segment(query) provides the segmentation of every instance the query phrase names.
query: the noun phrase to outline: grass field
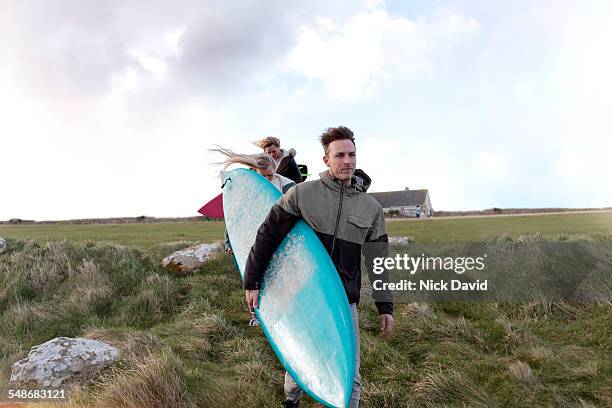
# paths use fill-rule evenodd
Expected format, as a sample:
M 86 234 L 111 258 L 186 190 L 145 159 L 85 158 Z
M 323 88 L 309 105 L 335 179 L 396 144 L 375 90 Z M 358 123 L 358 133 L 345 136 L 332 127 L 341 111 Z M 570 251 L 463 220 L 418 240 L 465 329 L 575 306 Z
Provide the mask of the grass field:
M 211 242 L 221 240 L 224 232 L 224 223 L 211 221 L 195 222 L 158 223 L 142 224 L 81 224 L 77 225 L 63 224 L 39 225 L 0 225 L 0 236 L 15 239 L 30 239 L 46 241 L 60 241 L 64 239 L 77 241 L 94 240 L 98 242 L 107 242 L 135 246 L 142 249 L 149 248 L 159 243 L 183 241 Z
M 435 218 L 405 221 L 400 220 L 387 222 L 387 228 L 390 236 L 407 235 L 413 236 L 417 242 L 434 242 L 457 241 L 461 242 L 474 241 L 495 238 L 501 236 L 515 237 L 526 234 L 560 234 L 603 233 L 612 233 L 612 212 L 593 212 L 589 213 L 553 214 L 531 215 L 490 216 L 463 218 Z
M 282 369 L 260 329 L 249 327 L 239 276 L 229 258 L 221 253 L 190 276 L 179 277 L 165 271 L 159 264 L 163 257 L 187 243 L 165 244 L 174 241 L 207 241 L 221 239 L 223 223 L 178 223 L 170 224 L 19 226 L 0 226 L 0 235 L 9 239 L 9 252 L 0 255 L 0 385 L 9 379 L 11 364 L 27 355 L 29 348 L 57 336 L 83 336 L 107 341 L 123 351 L 120 362 L 84 387 L 73 389 L 70 407 L 277 407 L 282 397 Z M 609 301 L 580 303 L 538 301 L 518 303 L 396 303 L 394 335 L 389 339 L 379 338 L 376 311 L 365 295 L 360 310 L 363 388 L 362 407 L 612 407 L 612 308 Z M 599 262 L 612 262 L 612 222 L 609 214 L 569 214 L 478 219 L 459 219 L 388 222 L 391 235 L 412 235 L 418 242 L 478 240 L 488 236 L 494 246 L 501 235 L 505 246 L 515 241 L 539 254 L 543 243 L 595 241 L 607 245 L 607 250 L 597 252 Z M 301 407 L 317 406 L 307 396 Z
M 425 219 L 406 221 L 387 221 L 387 228 L 390 236 L 413 236 L 417 242 L 478 241 L 503 236 L 516 237 L 522 234 L 578 234 L 586 232 L 593 233 L 612 233 L 612 212 L 557 214 L 525 216 L 489 216 L 474 218 Z M 46 225 L 0 225 L 0 236 L 13 239 L 58 240 L 95 240 L 99 242 L 109 242 L 135 246 L 142 249 L 147 249 L 159 243 L 182 241 L 210 242 L 223 239 L 224 224 L 221 222 L 179 222 L 175 223 L 133 224 L 95 224 L 73 225 L 66 224 Z

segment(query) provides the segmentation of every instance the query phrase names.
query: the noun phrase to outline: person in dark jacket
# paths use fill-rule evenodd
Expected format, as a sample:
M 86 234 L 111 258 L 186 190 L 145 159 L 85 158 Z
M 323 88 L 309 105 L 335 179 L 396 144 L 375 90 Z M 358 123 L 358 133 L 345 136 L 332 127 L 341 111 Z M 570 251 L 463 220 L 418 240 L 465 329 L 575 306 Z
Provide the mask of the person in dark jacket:
M 293 180 L 297 184 L 303 181 L 299 168 L 294 158 L 297 152 L 293 149 L 285 150 L 280 147 L 280 141 L 278 138 L 270 136 L 253 143 L 265 151 L 264 152 L 272 157 L 275 163 L 276 169 L 275 167 L 276 173 Z
M 366 256 L 366 265 L 370 265 L 375 257 L 386 257 L 388 253 L 388 239 L 381 205 L 365 193 L 370 180 L 364 172 L 356 172 L 356 151 L 353 132 L 346 127 L 328 128 L 320 137 L 325 153 L 323 160 L 329 170 L 320 174 L 321 179 L 302 183 L 290 188 L 272 208 L 259 229 L 246 263 L 244 278 L 244 285 L 247 304 L 254 308 L 258 306 L 259 291 L 266 269 L 274 251 L 296 222 L 301 218 L 312 227 L 329 253 L 345 289 L 353 317 L 356 341 L 356 365 L 350 407 L 358 407 L 361 391 L 361 380 L 359 370 L 359 339 L 358 316 L 356 306 L 359 302 L 361 285 L 361 254 Z M 382 336 L 389 336 L 393 326 L 393 303 L 389 292 L 373 291 L 375 303 L 378 310 Z M 285 399 L 283 406 L 296 407 L 303 393 L 290 375 L 285 373 Z M 370 268 L 368 272 L 370 281 L 381 278 L 388 281 L 388 272 L 384 272 L 384 276 L 374 276 Z

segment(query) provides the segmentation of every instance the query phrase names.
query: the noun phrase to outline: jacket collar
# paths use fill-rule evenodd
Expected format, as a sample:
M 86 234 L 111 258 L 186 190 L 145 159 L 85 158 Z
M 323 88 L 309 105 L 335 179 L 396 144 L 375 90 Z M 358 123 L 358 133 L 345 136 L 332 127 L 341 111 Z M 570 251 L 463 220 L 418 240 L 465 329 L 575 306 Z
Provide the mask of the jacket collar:
M 334 177 L 331 176 L 329 169 L 319 174 L 319 175 L 324 185 L 333 190 L 338 192 L 342 190 L 341 189 L 342 182 Z M 359 183 L 359 179 L 353 176 L 350 186 L 345 186 L 344 189 L 345 192 L 350 195 L 357 194 L 365 191 Z

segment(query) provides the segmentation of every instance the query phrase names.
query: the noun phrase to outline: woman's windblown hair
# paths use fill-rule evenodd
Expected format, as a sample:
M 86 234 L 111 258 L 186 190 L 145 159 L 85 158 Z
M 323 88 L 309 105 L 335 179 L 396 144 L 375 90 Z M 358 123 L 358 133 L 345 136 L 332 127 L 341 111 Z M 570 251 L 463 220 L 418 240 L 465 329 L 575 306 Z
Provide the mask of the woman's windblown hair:
M 256 154 L 238 154 L 229 149 L 227 149 L 217 145 L 217 148 L 208 150 L 211 151 L 220 153 L 227 157 L 227 159 L 217 164 L 224 165 L 224 169 L 233 164 L 241 164 L 254 169 L 265 170 L 274 166 L 272 158 L 268 155 L 264 153 Z
M 277 137 L 270 136 L 261 140 L 255 141 L 254 140 L 253 144 L 262 149 L 266 149 L 266 148 L 271 146 L 275 146 L 280 149 L 280 141 Z

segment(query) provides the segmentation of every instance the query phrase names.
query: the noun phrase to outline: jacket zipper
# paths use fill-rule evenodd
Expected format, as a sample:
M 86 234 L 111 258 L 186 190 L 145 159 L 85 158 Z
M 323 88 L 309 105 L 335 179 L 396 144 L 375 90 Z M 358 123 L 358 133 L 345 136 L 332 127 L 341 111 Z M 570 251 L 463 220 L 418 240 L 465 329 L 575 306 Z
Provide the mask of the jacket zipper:
M 339 205 L 336 222 L 331 251 L 330 256 L 333 260 L 333 255 L 334 251 L 336 238 L 338 231 L 339 223 L 341 216 L 342 207 L 344 191 L 344 182 L 341 182 L 340 197 Z

